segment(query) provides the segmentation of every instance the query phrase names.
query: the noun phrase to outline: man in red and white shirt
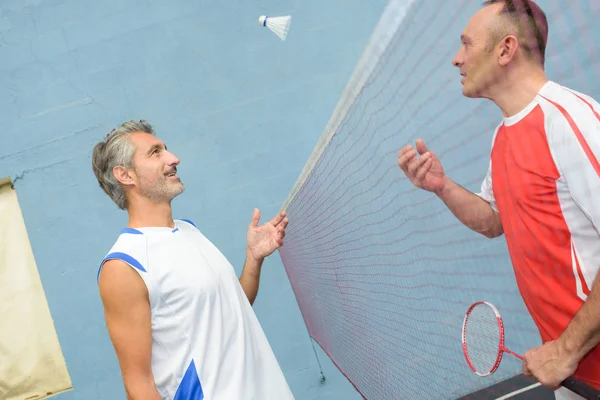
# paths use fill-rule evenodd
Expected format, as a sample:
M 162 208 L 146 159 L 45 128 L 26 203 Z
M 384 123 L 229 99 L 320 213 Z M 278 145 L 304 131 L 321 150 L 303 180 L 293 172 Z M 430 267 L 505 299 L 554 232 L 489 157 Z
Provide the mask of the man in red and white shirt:
M 418 139 L 415 149 L 409 144 L 398 153 L 398 164 L 414 185 L 437 194 L 459 220 L 468 227 L 490 238 L 505 235 L 518 286 L 526 306 L 538 328 L 544 344 L 524 354 L 523 373 L 533 376 L 546 386 L 557 390 L 556 398 L 580 398 L 559 385 L 571 375 L 600 390 L 600 281 L 597 277 L 600 264 L 600 104 L 590 97 L 548 80 L 544 71 L 544 57 L 549 27 L 544 12 L 531 0 L 491 0 L 472 17 L 461 36 L 462 45 L 452 62 L 463 76 L 463 95 L 472 98 L 488 98 L 502 110 L 503 119 L 494 133 L 489 170 L 477 195 L 461 187 L 444 174 L 440 160 Z

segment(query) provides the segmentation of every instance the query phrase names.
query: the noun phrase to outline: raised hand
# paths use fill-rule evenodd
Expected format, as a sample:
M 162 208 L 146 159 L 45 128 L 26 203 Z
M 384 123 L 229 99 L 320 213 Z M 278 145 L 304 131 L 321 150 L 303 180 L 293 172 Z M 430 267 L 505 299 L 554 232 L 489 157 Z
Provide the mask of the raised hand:
M 261 260 L 270 255 L 283 245 L 283 239 L 285 236 L 285 229 L 289 220 L 285 217 L 286 213 L 282 212 L 278 214 L 270 221 L 261 226 L 258 225 L 260 218 L 260 213 L 259 209 L 254 209 L 251 222 L 249 225 L 247 236 L 247 242 L 248 250 L 254 259 Z
M 405 146 L 398 154 L 398 165 L 414 185 L 420 188 L 428 191 L 435 192 L 442 190 L 445 184 L 445 175 L 441 163 L 434 153 L 428 150 L 424 142 L 420 138 L 416 142 L 416 149 L 409 145 Z

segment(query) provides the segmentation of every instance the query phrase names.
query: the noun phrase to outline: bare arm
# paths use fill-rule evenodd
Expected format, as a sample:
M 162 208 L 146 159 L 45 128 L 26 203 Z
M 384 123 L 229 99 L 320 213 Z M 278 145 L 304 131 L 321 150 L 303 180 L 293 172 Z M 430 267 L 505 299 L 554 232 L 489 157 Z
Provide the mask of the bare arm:
M 559 339 L 563 345 L 565 350 L 569 354 L 578 362 L 590 351 L 600 343 L 600 274 L 598 274 L 595 279 L 589 295 L 584 303 L 569 324 Z
M 107 328 L 118 358 L 128 400 L 162 400 L 155 386 L 154 379 L 151 368 L 151 325 L 150 308 L 147 290 L 140 276 L 129 266 L 120 260 L 109 260 L 103 265 L 99 279 L 100 295 L 103 303 Z
M 442 189 L 436 192 L 438 196 L 446 205 L 455 216 L 467 227 L 489 238 L 497 237 L 503 235 L 503 227 L 498 213 L 484 199 L 469 191 L 454 182 L 445 175 L 445 183 Z
M 258 225 L 260 220 L 260 210 L 255 208 L 248 228 L 247 237 L 246 259 L 242 273 L 239 281 L 250 303 L 253 304 L 257 295 L 259 286 L 261 269 L 265 258 L 272 254 L 276 250 L 282 246 L 285 235 L 285 230 L 288 223 L 285 212 L 281 212 L 268 222 L 261 226 Z
M 563 380 L 574 374 L 583 358 L 600 343 L 600 285 L 600 275 L 596 275 L 590 293 L 585 302 L 572 319 L 561 335 L 555 340 L 549 341 L 538 347 L 530 350 L 524 354 L 523 367 L 523 373 L 528 376 L 532 376 L 544 385 L 554 390 L 558 388 Z
M 260 277 L 261 270 L 264 258 L 260 258 L 258 259 L 254 258 L 251 252 L 247 251 L 246 259 L 242 273 L 242 274 L 239 280 L 242 287 L 251 305 L 254 303 L 259 289 Z
M 440 161 L 434 153 L 428 150 L 423 141 L 419 139 L 416 143 L 416 149 L 409 144 L 398 152 L 398 164 L 410 181 L 417 187 L 435 193 L 461 222 L 469 228 L 489 238 L 493 238 L 503 234 L 503 228 L 498 214 L 486 200 L 458 185 L 445 175 Z

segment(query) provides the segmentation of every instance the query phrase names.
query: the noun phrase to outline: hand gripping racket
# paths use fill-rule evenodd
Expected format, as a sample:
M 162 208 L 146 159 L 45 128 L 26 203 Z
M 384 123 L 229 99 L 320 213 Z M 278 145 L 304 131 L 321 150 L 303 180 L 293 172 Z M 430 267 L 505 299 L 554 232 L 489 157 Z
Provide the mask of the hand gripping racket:
M 510 354 L 522 360 L 523 357 L 511 351 L 504 346 L 504 326 L 500 314 L 493 304 L 481 301 L 471 305 L 467 311 L 463 322 L 462 333 L 462 345 L 467 364 L 475 374 L 484 377 L 493 374 L 498 368 L 505 352 Z M 561 385 L 589 400 L 600 400 L 600 391 L 571 377 L 563 381 Z

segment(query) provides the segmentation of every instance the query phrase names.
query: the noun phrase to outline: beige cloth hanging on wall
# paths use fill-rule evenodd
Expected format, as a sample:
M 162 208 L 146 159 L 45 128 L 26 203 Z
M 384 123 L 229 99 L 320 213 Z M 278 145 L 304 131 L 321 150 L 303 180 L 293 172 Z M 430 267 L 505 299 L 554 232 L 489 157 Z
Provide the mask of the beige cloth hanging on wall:
M 0 181 L 0 399 L 6 400 L 42 399 L 73 388 L 40 279 L 16 193 L 9 178 Z

